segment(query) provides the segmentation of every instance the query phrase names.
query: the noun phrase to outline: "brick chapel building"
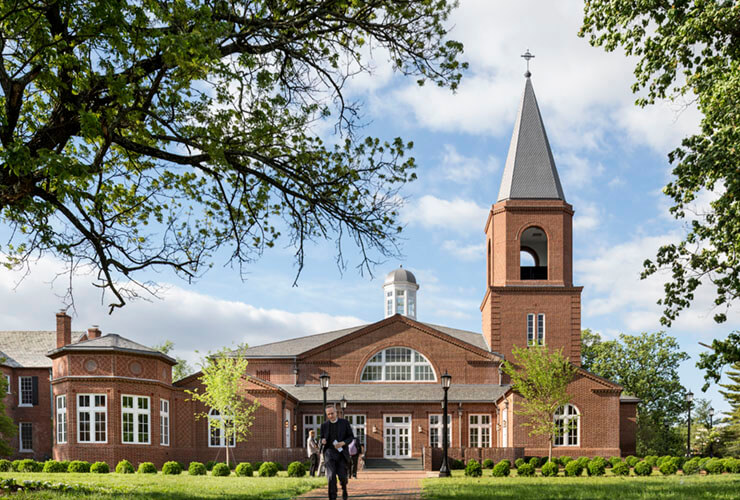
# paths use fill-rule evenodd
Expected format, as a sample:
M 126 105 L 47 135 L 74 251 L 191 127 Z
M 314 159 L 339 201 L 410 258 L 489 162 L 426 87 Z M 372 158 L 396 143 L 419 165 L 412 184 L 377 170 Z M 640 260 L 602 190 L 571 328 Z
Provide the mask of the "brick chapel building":
M 528 75 L 499 191 L 484 226 L 486 255 L 481 334 L 417 321 L 417 283 L 413 274 L 402 267 L 388 274 L 383 287 L 384 319 L 370 324 L 248 348 L 249 367 L 244 380 L 244 397 L 260 400 L 251 438 L 245 443 L 225 443 L 221 423 L 193 417 L 199 409 L 183 391 L 199 387 L 198 373 L 174 382 L 171 368 L 177 361 L 157 351 L 114 334 L 102 335 L 98 327 L 74 334 L 69 315 L 57 313 L 55 332 L 0 332 L 0 366 L 10 388 L 5 404 L 19 431 L 13 442 L 17 457 L 99 460 L 114 464 L 123 459 L 155 462 L 224 460 L 224 446 L 230 446 L 236 461 L 305 459 L 306 435 L 322 423 L 323 394 L 318 376 L 330 375 L 329 402 L 348 401 L 344 414 L 365 444 L 367 458 L 422 458 L 427 469 L 438 466 L 442 438 L 441 375 L 448 371 L 453 377 L 449 395 L 448 431 L 451 457 L 494 458 L 548 454 L 546 437 L 530 437 L 516 408 L 521 397 L 512 390 L 500 368 L 503 361 L 512 358 L 512 347 L 541 345 L 560 350 L 579 369 L 569 388 L 571 403 L 552 416 L 568 430 L 555 440 L 555 455 L 627 455 L 635 452 L 636 399 L 623 395 L 620 386 L 580 368 L 581 322 L 581 287 L 574 285 L 572 275 L 572 206 L 566 202 L 532 86 Z

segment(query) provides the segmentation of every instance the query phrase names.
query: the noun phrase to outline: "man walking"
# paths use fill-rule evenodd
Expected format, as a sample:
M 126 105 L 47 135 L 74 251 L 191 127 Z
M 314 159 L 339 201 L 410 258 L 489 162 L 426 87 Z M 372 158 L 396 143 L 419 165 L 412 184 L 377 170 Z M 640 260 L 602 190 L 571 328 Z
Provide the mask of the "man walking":
M 319 458 L 319 451 L 320 451 L 318 442 L 315 436 L 315 431 L 316 430 L 312 429 L 309 431 L 309 435 L 306 446 L 307 448 L 308 457 L 311 463 L 309 473 L 312 477 L 316 475 L 316 472 L 318 468 Z
M 337 500 L 337 487 L 336 482 L 337 477 L 342 487 L 342 500 L 348 499 L 347 486 L 349 464 L 351 464 L 348 447 L 354 438 L 351 426 L 347 420 L 338 418 L 336 410 L 333 406 L 327 406 L 325 410 L 327 419 L 321 426 L 320 432 L 322 437 L 321 441 L 328 482 L 328 492 L 329 500 Z

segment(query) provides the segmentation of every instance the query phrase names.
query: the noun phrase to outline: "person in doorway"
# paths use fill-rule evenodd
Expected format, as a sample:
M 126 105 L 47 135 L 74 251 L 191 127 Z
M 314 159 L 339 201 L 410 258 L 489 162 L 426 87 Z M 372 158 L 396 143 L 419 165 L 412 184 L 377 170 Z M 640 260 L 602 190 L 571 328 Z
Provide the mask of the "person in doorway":
M 327 419 L 320 427 L 322 453 L 324 460 L 328 482 L 328 494 L 329 500 L 336 500 L 338 491 L 336 482 L 338 478 L 342 488 L 342 499 L 346 500 L 348 496 L 347 488 L 348 474 L 351 463 L 348 446 L 355 439 L 351 426 L 347 420 L 338 418 L 336 410 L 333 406 L 326 406 L 325 411 Z
M 362 456 L 363 448 L 359 438 L 355 438 L 353 442 L 349 447 L 352 460 L 352 464 L 350 473 L 352 477 L 356 479 L 357 477 L 358 466 Z
M 315 436 L 315 431 L 316 430 L 312 429 L 309 431 L 309 435 L 306 446 L 309 460 L 311 464 L 309 473 L 312 477 L 316 475 L 319 463 L 319 453 L 320 449 L 319 444 Z

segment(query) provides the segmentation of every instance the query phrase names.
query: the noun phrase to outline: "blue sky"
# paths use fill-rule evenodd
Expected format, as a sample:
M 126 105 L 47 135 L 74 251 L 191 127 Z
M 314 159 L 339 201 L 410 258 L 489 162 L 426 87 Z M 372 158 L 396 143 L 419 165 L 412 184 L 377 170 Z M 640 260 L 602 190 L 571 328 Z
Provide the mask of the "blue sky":
M 352 247 L 345 247 L 349 267 L 342 273 L 336 266 L 333 241 L 312 246 L 307 250 L 306 265 L 297 287 L 292 287 L 295 271 L 292 248 L 278 247 L 249 268 L 245 283 L 232 268 L 217 267 L 192 286 L 163 273 L 147 276 L 164 287 L 160 299 L 135 302 L 109 316 L 98 291 L 90 286 L 91 276 L 75 277 L 75 330 L 98 324 L 105 333 L 115 332 L 146 344 L 172 339 L 179 354 L 195 359 L 195 350 L 208 351 L 236 342 L 258 344 L 382 319 L 382 280 L 386 273 L 401 264 L 415 272 L 419 282 L 418 319 L 481 332 L 480 305 L 484 292 L 483 228 L 490 205 L 495 201 L 524 81 L 525 63 L 519 56 L 528 48 L 537 56 L 531 63 L 533 83 L 568 203 L 574 205 L 574 282 L 584 286 L 582 326 L 614 338 L 619 332 L 658 331 L 663 277 L 640 281 L 641 264 L 662 244 L 679 239 L 685 226 L 668 215 L 669 201 L 660 191 L 671 177 L 666 154 L 698 126 L 699 116 L 694 108 L 665 102 L 646 109 L 637 108 L 630 90 L 634 60 L 593 47 L 577 36 L 581 15 L 581 2 L 504 2 L 463 0 L 451 20 L 453 38 L 464 42 L 470 67 L 456 94 L 433 86 L 419 87 L 391 71 L 380 49 L 373 52 L 375 71 L 372 77 L 363 76 L 348 83 L 350 95 L 365 104 L 366 134 L 414 141 L 419 180 L 405 187 L 403 259 L 387 261 L 375 269 L 375 279 L 356 273 L 357 256 Z M 58 263 L 44 257 L 18 286 L 22 274 L 0 271 L 2 329 L 53 329 L 55 311 L 62 307 L 63 277 L 52 283 Z M 701 395 L 702 373 L 695 368 L 701 341 L 708 342 L 740 326 L 737 308 L 730 310 L 727 324 L 714 325 L 711 289 L 700 290 L 695 303 L 668 331 L 693 358 L 680 366 L 681 382 L 701 397 L 709 397 L 719 411 L 729 408 L 715 389 Z M 711 198 L 711 192 L 696 202 L 699 211 Z M 330 126 L 316 130 L 327 137 Z

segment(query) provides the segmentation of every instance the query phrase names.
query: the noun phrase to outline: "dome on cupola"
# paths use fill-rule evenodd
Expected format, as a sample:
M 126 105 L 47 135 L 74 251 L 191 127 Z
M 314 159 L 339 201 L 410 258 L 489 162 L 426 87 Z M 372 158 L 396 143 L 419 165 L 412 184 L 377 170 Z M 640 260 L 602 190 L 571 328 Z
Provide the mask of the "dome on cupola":
M 387 275 L 383 285 L 384 293 L 384 309 L 386 318 L 398 314 L 406 316 L 416 320 L 416 310 L 417 306 L 416 293 L 419 288 L 414 274 L 400 266 L 399 268 L 391 272 Z
M 389 284 L 395 282 L 404 282 L 408 283 L 417 284 L 414 274 L 401 266 L 397 269 L 391 272 L 386 276 L 384 284 Z

